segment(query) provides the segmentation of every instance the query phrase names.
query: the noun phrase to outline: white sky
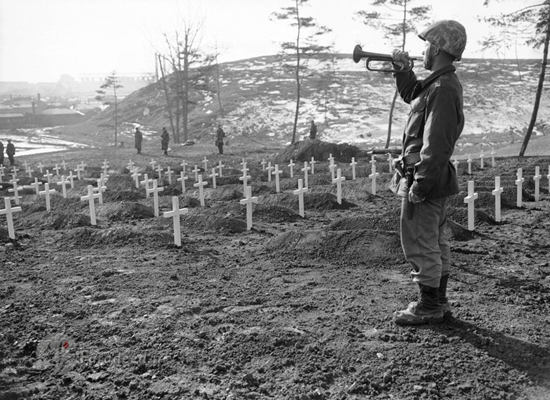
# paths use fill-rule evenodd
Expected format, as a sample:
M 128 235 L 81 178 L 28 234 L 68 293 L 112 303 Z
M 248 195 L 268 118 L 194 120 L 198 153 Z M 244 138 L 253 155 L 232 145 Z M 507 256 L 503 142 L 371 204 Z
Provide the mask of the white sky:
M 173 34 L 183 19 L 204 21 L 202 29 L 202 44 L 213 47 L 216 42 L 220 54 L 219 62 L 276 54 L 280 49 L 279 42 L 294 39 L 294 29 L 285 21 L 270 21 L 271 13 L 294 4 L 294 0 L 0 0 L 0 81 L 56 82 L 62 73 L 77 77 L 81 74 L 107 74 L 114 70 L 119 74 L 154 72 L 154 49 L 163 50 L 162 33 Z M 355 44 L 361 44 L 364 50 L 389 54 L 392 49 L 374 32 L 370 31 L 354 17 L 355 11 L 373 9 L 383 12 L 384 8 L 370 6 L 374 0 L 310 0 L 303 9 L 303 15 L 316 17 L 318 23 L 332 28 L 333 32 L 328 36 L 338 52 L 351 53 Z M 481 57 L 478 42 L 487 32 L 483 25 L 477 22 L 476 16 L 516 10 L 526 5 L 541 2 L 534 0 L 492 0 L 489 9 L 482 6 L 484 0 L 411 0 L 412 5 L 433 5 L 433 19 L 456 19 L 465 25 L 468 35 L 468 43 L 464 57 Z M 522 44 L 518 49 L 520 58 L 542 58 L 542 50 L 531 50 Z M 414 55 L 420 55 L 423 47 L 420 39 L 411 37 L 406 48 Z M 514 58 L 516 53 L 511 48 L 505 57 Z M 485 57 L 497 57 L 486 52 Z

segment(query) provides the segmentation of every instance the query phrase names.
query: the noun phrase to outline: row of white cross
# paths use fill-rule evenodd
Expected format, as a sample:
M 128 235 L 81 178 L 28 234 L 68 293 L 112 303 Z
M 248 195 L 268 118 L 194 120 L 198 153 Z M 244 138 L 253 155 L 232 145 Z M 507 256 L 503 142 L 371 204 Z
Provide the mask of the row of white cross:
M 139 170 L 130 159 L 128 166 L 136 183 L 136 189 L 145 184 L 146 197 L 153 193 L 155 216 L 159 217 L 158 194 L 165 189 L 159 186 L 157 179 L 149 179 L 147 174 L 143 174 L 144 180 L 139 183 Z M 88 186 L 88 196 L 81 196 L 81 201 L 89 201 L 91 225 L 97 225 L 94 201 L 97 197 L 100 204 L 104 201 L 102 195 L 106 188 L 104 184 L 107 177 L 108 164 L 106 159 L 102 166 L 104 173 L 98 181 L 98 187 Z M 244 182 L 244 198 L 239 202 L 247 207 L 247 230 L 252 229 L 252 204 L 258 202 L 258 198 L 251 195 L 252 189 L 247 183 L 251 178 L 248 174 L 247 161 L 243 159 L 241 171 L 244 175 L 238 179 Z M 308 171 L 314 172 L 314 166 L 316 162 L 312 156 L 310 167 L 306 161 L 301 170 L 304 174 L 304 178 L 298 180 L 298 188 L 292 192 L 299 197 L 299 214 L 304 218 L 304 194 L 308 192 Z M 165 218 L 174 217 L 174 239 L 176 245 L 181 246 L 181 239 L 179 229 L 179 216 L 188 212 L 187 208 L 179 209 L 179 203 L 178 196 L 173 196 L 173 210 L 163 214 Z M 463 201 L 468 204 L 468 230 L 474 230 L 474 202 L 477 198 L 477 193 L 474 193 L 474 181 L 469 181 L 468 186 L 468 195 Z M 337 201 L 341 205 L 342 197 L 341 185 L 345 178 L 341 176 L 341 171 L 334 163 L 334 159 L 331 154 L 328 160 L 332 178 L 332 183 L 337 185 Z M 5 209 L 0 211 L 0 215 L 7 215 L 9 237 L 15 239 L 13 223 L 13 213 L 21 211 L 20 207 L 11 208 L 10 198 L 5 198 Z M 36 189 L 36 195 L 46 195 L 46 209 L 50 211 L 50 195 L 57 192 L 49 187 L 51 175 L 48 170 L 44 176 L 49 179 L 44 191 L 39 190 L 40 183 L 35 177 L 35 182 L 28 186 Z M 280 192 L 279 176 L 282 172 L 276 164 L 273 168 L 270 162 L 261 161 L 264 171 L 268 171 L 268 181 L 271 181 L 271 174 L 275 175 L 277 193 Z M 492 193 L 495 197 L 495 220 L 500 222 L 500 195 L 503 190 L 500 186 L 500 177 L 495 177 L 495 189 Z M 198 174 L 199 170 L 195 164 L 194 174 L 197 182 L 193 186 L 199 188 L 199 197 L 201 206 L 205 206 L 204 188 L 208 183 L 202 180 L 202 175 Z M 518 169 L 516 184 L 518 196 L 517 205 L 521 208 L 522 196 L 522 168 Z M 376 161 L 373 156 L 371 160 L 372 168 L 369 176 L 372 180 L 372 194 L 376 194 L 376 179 L 379 175 L 376 171 Z M 14 167 L 13 172 L 14 176 L 10 182 L 14 186 L 9 191 L 14 193 L 15 204 L 19 204 L 18 190 L 23 188 L 16 185 L 18 181 L 15 177 L 18 170 Z M 56 185 L 62 185 L 63 197 L 66 197 L 66 185 L 70 184 L 74 188 L 72 170 L 66 181 L 64 174 Z M 222 176 L 224 165 L 220 160 L 218 167 L 219 173 L 216 173 L 216 168 L 212 168 L 212 174 L 207 176 L 212 178 L 213 188 L 216 188 L 216 176 Z M 536 166 L 535 171 L 535 202 L 539 199 L 540 168 Z M 182 192 L 186 191 L 185 182 L 188 178 L 185 175 L 187 163 L 183 160 L 180 178 L 176 179 L 182 183 Z M 165 172 L 159 164 L 157 171 L 160 180 L 164 172 L 171 185 L 173 172 L 168 166 Z M 353 157 L 350 165 L 352 169 L 352 179 L 356 180 L 355 167 L 357 163 Z M 83 162 L 77 166 L 78 179 L 86 166 Z M 289 165 L 290 177 L 294 175 L 293 167 L 296 165 L 291 159 Z M 391 172 L 392 166 L 392 159 L 390 153 L 388 159 Z M 157 163 L 153 159 L 150 164 L 153 170 Z M 44 167 L 40 162 L 38 167 L 42 173 Z M 204 163 L 206 170 L 208 161 L 205 156 Z M 66 164 L 63 160 L 62 167 L 66 170 Z M 28 173 L 29 167 L 25 161 L 25 167 Z M 60 171 L 56 163 L 56 174 Z M 455 158 L 454 164 L 456 168 L 458 162 Z M 548 177 L 550 183 L 550 166 Z M 333 175 L 336 168 L 336 177 Z

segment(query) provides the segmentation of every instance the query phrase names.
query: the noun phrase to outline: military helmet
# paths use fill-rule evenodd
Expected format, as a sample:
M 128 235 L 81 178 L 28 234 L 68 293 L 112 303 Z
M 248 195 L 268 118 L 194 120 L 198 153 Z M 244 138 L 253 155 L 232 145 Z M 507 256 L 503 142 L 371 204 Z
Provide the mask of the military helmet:
M 454 56 L 457 61 L 461 61 L 462 54 L 465 48 L 467 39 L 466 31 L 463 25 L 456 21 L 452 20 L 441 20 L 433 23 L 418 35 L 421 39 L 427 41 L 453 56 Z

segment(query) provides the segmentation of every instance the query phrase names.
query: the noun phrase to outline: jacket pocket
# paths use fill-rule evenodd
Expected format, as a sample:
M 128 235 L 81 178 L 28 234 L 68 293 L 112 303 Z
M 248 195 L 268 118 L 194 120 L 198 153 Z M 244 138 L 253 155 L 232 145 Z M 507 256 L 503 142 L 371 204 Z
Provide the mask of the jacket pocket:
M 412 137 L 421 137 L 424 129 L 425 116 L 426 106 L 426 99 L 423 97 L 414 99 L 411 103 L 411 108 L 405 132 L 406 135 Z

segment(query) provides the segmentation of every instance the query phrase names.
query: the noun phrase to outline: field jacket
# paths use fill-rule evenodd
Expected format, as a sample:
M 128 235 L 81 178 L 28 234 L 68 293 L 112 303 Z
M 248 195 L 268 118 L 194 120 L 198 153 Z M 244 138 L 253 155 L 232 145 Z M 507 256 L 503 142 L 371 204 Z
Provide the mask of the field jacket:
M 463 92 L 462 87 L 455 73 L 455 67 L 450 65 L 432 73 L 425 80 L 418 80 L 412 71 L 395 73 L 394 78 L 401 98 L 410 105 L 410 111 L 403 135 L 403 150 L 401 155 L 405 158 L 418 159 L 418 155 L 412 158 L 411 154 L 418 153 L 420 161 L 414 163 L 414 180 L 411 191 L 422 198 L 435 199 L 450 196 L 459 192 L 459 188 L 455 169 L 450 160 L 456 143 L 464 127 L 463 100 Z M 401 184 L 406 184 L 405 180 L 401 180 Z

